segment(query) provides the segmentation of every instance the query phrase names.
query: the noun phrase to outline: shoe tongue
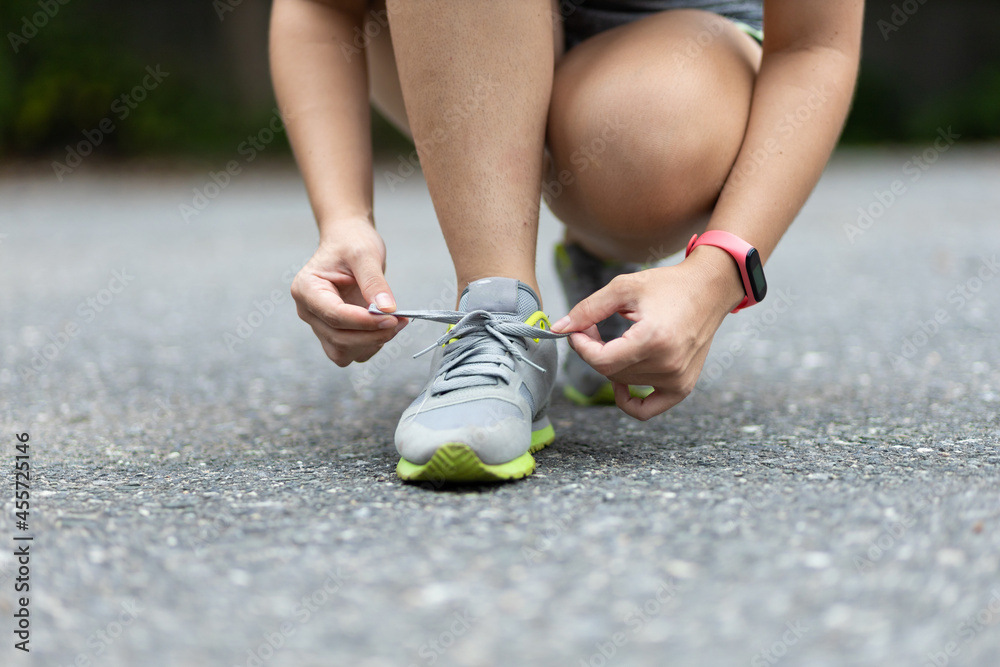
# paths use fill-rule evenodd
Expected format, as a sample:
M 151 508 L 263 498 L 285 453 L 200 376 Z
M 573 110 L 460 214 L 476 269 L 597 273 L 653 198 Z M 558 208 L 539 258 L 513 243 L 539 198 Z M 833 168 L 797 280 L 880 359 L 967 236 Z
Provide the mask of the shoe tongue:
M 515 279 L 507 278 L 485 278 L 469 284 L 461 296 L 459 307 L 459 311 L 466 312 L 474 310 L 483 310 L 496 313 L 508 313 L 517 314 L 522 321 L 529 317 L 540 308 L 539 300 L 531 288 Z

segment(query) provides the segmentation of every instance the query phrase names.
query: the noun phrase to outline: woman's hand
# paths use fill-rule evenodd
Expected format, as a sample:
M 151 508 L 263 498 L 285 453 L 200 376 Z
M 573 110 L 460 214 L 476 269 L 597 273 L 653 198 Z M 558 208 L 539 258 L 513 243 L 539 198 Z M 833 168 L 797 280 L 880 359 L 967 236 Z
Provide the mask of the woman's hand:
M 291 289 L 300 318 L 311 326 L 328 357 L 342 368 L 354 361 L 366 361 L 407 324 L 407 319 L 369 314 L 367 305 L 375 302 L 382 311 L 395 311 L 396 304 L 384 276 L 386 247 L 370 220 L 361 218 L 342 221 L 324 227 L 327 231 L 314 255 L 295 277 Z
M 553 332 L 574 331 L 569 343 L 584 360 L 614 383 L 615 400 L 619 408 L 637 419 L 646 420 L 667 410 L 683 400 L 694 389 L 715 333 L 726 315 L 745 295 L 735 261 L 726 252 L 714 247 L 699 246 L 681 264 L 618 276 L 605 287 L 576 305 L 567 316 L 553 325 Z M 635 322 L 622 337 L 608 342 L 601 341 L 595 324 L 616 312 Z M 629 384 L 653 386 L 655 391 L 645 399 L 629 396 Z

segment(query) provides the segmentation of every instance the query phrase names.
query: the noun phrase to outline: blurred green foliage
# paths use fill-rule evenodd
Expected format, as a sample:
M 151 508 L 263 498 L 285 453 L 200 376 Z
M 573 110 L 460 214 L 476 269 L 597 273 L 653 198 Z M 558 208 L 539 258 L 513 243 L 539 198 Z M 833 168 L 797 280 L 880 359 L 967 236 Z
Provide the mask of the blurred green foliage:
M 37 2 L 4 2 L 0 8 L 5 43 L 0 48 L 0 153 L 32 157 L 57 157 L 65 152 L 65 146 L 81 142 L 85 131 L 93 132 L 105 117 L 112 120 L 116 130 L 103 136 L 99 151 L 103 155 L 128 156 L 156 154 L 205 156 L 231 153 L 242 138 L 264 126 L 274 110 L 271 101 L 251 106 L 241 104 L 218 63 L 212 63 L 208 53 L 187 50 L 180 44 L 167 54 L 135 46 L 143 36 L 131 34 L 132 19 L 119 3 L 95 3 L 114 7 L 115 11 L 88 6 L 84 0 L 71 0 L 64 5 L 49 0 L 49 6 L 59 6 L 54 16 L 48 18 Z M 122 119 L 128 101 L 121 99 L 147 78 L 146 66 L 160 66 L 169 75 Z M 204 4 L 208 20 L 218 22 L 209 2 Z M 282 139 L 279 150 L 288 150 Z
M 887 72 L 876 67 L 861 68 L 853 107 L 842 136 L 841 143 L 850 144 L 921 142 L 936 135 L 938 128 L 951 126 L 961 132 L 963 140 L 986 140 L 1000 138 L 1000 63 L 986 63 L 967 82 L 911 103 L 901 92 L 898 79 Z
M 1000 62 L 984 65 L 969 82 L 946 95 L 940 96 L 919 107 L 910 114 L 909 127 L 911 134 L 921 137 L 932 136 L 936 127 L 954 124 L 956 128 L 962 128 L 964 138 L 973 139 L 1000 138 Z
M 184 1 L 138 5 L 112 0 L 5 0 L 0 6 L 4 43 L 0 48 L 0 156 L 57 158 L 106 118 L 114 120 L 115 130 L 104 136 L 98 153 L 108 156 L 164 155 L 229 156 L 240 141 L 266 124 L 275 106 L 270 98 L 249 101 L 239 90 L 230 67 L 232 54 L 222 58 L 219 43 L 235 23 L 230 16 L 220 18 L 211 3 Z M 954 126 L 966 139 L 1000 138 L 1000 61 L 983 63 L 951 89 L 938 91 L 914 101 L 905 94 L 908 83 L 898 72 L 867 61 L 861 70 L 855 103 L 842 140 L 847 143 L 920 142 L 943 126 Z M 160 64 L 170 74 L 163 84 L 151 91 L 126 119 L 120 119 L 112 104 L 142 82 L 147 66 Z M 392 154 L 409 150 L 409 143 L 376 114 L 372 129 L 376 149 Z M 266 50 L 266 20 L 251 27 L 252 49 Z M 269 152 L 276 153 L 289 150 L 283 137 Z M 234 10 L 244 12 L 252 0 L 246 0 Z M 264 66 L 258 77 L 268 76 Z

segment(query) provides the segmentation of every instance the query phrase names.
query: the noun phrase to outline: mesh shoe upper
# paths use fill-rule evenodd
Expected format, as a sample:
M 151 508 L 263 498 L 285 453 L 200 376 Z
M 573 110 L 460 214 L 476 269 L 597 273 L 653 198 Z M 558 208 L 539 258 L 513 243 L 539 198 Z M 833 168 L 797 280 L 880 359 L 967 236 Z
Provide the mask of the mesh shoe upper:
M 555 380 L 557 361 L 555 338 L 561 337 L 547 330 L 547 321 L 540 312 L 538 298 L 530 288 L 514 279 L 488 278 L 469 284 L 460 301 L 459 311 L 396 311 L 396 315 L 454 324 L 435 344 L 418 354 L 435 349 L 428 384 L 402 415 L 395 438 L 397 448 L 403 458 L 415 464 L 425 464 L 442 444 L 465 443 L 487 464 L 505 463 L 527 452 L 531 442 L 532 424 L 543 418 Z

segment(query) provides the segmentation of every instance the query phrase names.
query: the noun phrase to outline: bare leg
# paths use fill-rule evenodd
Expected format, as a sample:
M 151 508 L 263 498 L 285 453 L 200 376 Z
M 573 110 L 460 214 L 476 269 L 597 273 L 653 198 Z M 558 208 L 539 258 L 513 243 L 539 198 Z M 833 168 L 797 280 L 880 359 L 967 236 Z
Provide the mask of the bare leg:
M 389 30 L 379 30 L 369 43 L 365 51 L 369 78 L 370 100 L 374 107 L 401 132 L 412 140 L 399 81 L 393 46 Z M 374 0 L 368 3 L 368 15 L 375 20 L 387 16 L 386 0 Z
M 760 46 L 728 20 L 699 10 L 676 10 L 658 14 L 593 37 L 567 53 L 557 67 L 548 125 L 548 145 L 553 158 L 546 179 L 547 203 L 567 227 L 567 237 L 597 256 L 642 262 L 659 259 L 683 248 L 691 234 L 702 231 L 744 139 L 754 81 L 760 60 Z
M 515 277 L 536 289 L 535 258 L 546 118 L 550 99 L 555 58 L 550 0 L 422 0 L 418 2 L 389 3 L 390 28 L 408 120 L 439 221 L 454 263 L 460 289 L 477 278 L 492 276 Z

